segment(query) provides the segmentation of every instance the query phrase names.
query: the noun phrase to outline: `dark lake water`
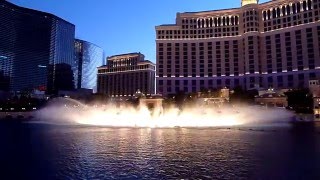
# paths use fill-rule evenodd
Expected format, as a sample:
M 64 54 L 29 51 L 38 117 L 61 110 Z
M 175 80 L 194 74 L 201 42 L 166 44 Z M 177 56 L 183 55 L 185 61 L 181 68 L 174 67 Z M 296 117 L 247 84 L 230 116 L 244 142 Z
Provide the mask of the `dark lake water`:
M 1 168 L 0 179 L 7 179 L 320 179 L 320 128 L 312 127 L 241 127 L 229 128 L 189 129 L 178 128 L 174 129 L 164 129 L 112 128 L 81 126 L 62 126 L 41 124 L 9 123 L 1 122 L 0 127 L 0 158 Z

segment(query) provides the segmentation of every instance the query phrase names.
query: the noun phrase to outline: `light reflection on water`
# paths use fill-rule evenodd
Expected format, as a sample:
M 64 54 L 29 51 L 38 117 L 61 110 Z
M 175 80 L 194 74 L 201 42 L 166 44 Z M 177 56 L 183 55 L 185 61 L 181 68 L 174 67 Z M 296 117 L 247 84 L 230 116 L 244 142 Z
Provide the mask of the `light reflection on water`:
M 241 146 L 236 148 L 236 142 L 241 138 L 241 134 L 234 134 L 229 145 L 222 143 L 230 134 L 229 130 L 200 130 L 178 129 L 111 129 L 94 129 L 91 134 L 89 130 L 85 128 L 80 130 L 81 136 L 74 135 L 70 136 L 71 145 L 68 149 L 67 161 L 58 158 L 56 162 L 61 162 L 60 166 L 69 161 L 69 166 L 76 166 L 79 170 L 83 168 L 89 170 L 81 173 L 80 175 L 85 172 L 92 178 L 108 178 L 112 177 L 117 178 L 147 178 L 151 177 L 160 178 L 187 178 L 191 177 L 198 178 L 212 177 L 213 174 L 220 175 L 226 173 L 225 177 L 232 175 L 233 173 L 245 176 L 245 173 L 250 167 L 243 164 L 242 169 L 237 169 L 236 166 L 240 166 L 241 162 L 245 160 L 249 157 L 248 150 L 251 145 L 245 143 Z M 58 176 L 70 176 L 69 172 L 62 171 Z M 216 133 L 225 135 L 213 137 Z M 103 177 L 96 176 L 97 174 L 103 175 Z M 228 172 L 227 168 L 234 172 Z M 72 154 L 72 158 L 68 157 Z M 79 132 L 72 132 L 78 134 Z
M 298 177 L 315 178 L 320 176 L 320 149 L 319 134 L 315 131 L 294 131 L 290 128 L 268 128 L 264 129 L 258 128 L 203 128 L 193 129 L 179 128 L 171 129 L 131 128 L 111 128 L 76 126 L 54 126 L 29 124 L 27 129 L 32 129 L 30 140 L 36 143 L 31 146 L 35 152 L 45 150 L 43 159 L 50 164 L 53 174 L 52 178 L 65 179 L 152 179 L 255 179 L 277 179 L 281 178 L 294 179 Z M 40 142 L 41 146 L 37 146 Z

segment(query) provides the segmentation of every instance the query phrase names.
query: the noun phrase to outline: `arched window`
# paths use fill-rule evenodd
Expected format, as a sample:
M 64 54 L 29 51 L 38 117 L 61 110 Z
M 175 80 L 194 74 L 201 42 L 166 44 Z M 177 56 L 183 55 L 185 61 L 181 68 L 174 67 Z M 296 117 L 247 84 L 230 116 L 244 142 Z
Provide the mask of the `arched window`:
M 306 11 L 307 9 L 307 5 L 306 1 L 303 1 L 303 11 Z
M 282 6 L 282 14 L 283 16 L 286 15 L 286 10 L 285 6 Z
M 288 4 L 286 7 L 287 15 L 290 15 L 291 12 L 290 7 Z
M 272 12 L 272 18 L 276 18 L 276 9 L 273 9 Z
M 213 27 L 213 21 L 211 17 L 210 20 L 210 27 Z
M 221 24 L 221 17 L 219 17 L 218 20 L 218 26 L 222 25 Z
M 216 28 L 217 26 L 217 18 L 214 18 L 214 24 Z
M 238 25 L 239 23 L 239 17 L 237 15 L 235 18 L 235 25 Z
M 311 0 L 308 0 L 307 2 L 308 10 L 311 10 L 312 8 L 312 4 Z
M 297 4 L 297 13 L 300 13 L 301 11 L 301 5 L 299 1 Z
M 197 21 L 198 28 L 201 28 L 201 23 L 199 19 Z
M 267 14 L 268 20 L 270 20 L 271 16 L 271 11 L 269 10 L 268 9 Z
M 230 20 L 228 16 L 226 19 L 227 26 L 228 25 L 230 25 Z
M 234 22 L 234 16 L 232 16 L 231 19 L 231 25 L 232 25 L 236 24 Z
M 222 20 L 223 22 L 223 26 L 227 25 L 226 24 L 226 20 L 224 16 Z
M 277 17 L 280 17 L 281 12 L 280 8 L 277 8 Z
M 263 20 L 265 21 L 267 17 L 267 15 L 266 11 L 263 11 Z
M 205 27 L 209 27 L 209 19 L 206 19 L 206 22 Z
M 297 12 L 296 9 L 296 4 L 293 4 L 292 6 L 292 10 L 294 14 Z
M 206 27 L 205 26 L 205 22 L 203 18 L 201 21 L 202 21 L 201 24 L 202 24 L 202 28 Z

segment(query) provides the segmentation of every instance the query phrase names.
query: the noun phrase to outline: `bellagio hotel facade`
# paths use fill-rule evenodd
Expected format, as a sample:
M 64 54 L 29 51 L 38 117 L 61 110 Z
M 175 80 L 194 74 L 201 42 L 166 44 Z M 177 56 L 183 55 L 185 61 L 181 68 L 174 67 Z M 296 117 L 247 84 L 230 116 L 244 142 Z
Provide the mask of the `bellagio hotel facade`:
M 245 89 L 263 88 L 289 89 L 293 88 L 308 87 L 309 79 L 320 79 L 320 0 L 275 0 L 260 4 L 255 0 L 242 0 L 240 8 L 198 12 L 177 13 L 176 24 L 156 26 L 157 70 L 156 74 L 157 88 L 157 93 L 167 95 L 183 91 L 187 93 L 198 92 L 204 89 L 225 88 L 233 88 L 239 86 Z

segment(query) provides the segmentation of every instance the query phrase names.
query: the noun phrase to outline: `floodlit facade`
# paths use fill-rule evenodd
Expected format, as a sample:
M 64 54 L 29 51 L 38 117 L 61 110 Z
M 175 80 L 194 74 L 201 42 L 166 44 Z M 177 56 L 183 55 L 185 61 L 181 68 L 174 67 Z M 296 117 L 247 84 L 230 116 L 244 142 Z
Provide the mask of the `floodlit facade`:
M 0 90 L 15 92 L 24 91 L 29 91 L 35 89 L 46 91 L 50 93 L 61 89 L 66 90 L 74 89 L 74 71 L 76 68 L 74 58 L 74 46 L 75 26 L 72 24 L 58 17 L 51 14 L 17 6 L 7 1 L 0 1 L 0 86 Z M 57 77 L 68 75 L 68 82 L 56 82 L 59 80 L 65 80 Z M 56 84 L 65 85 L 65 87 L 61 86 L 57 88 Z
M 135 96 L 136 92 L 140 92 L 147 95 L 155 94 L 155 64 L 145 59 L 144 55 L 140 53 L 130 53 L 128 54 L 124 54 L 107 57 L 107 65 L 98 68 L 98 91 L 99 93 L 108 95 L 110 97 L 126 97 Z
M 104 64 L 104 54 L 103 49 L 96 45 L 92 43 L 83 40 L 77 39 L 75 41 L 75 56 L 78 66 L 76 82 L 78 90 L 79 89 L 92 89 L 94 93 L 97 92 L 97 76 L 98 70 L 96 69 Z
M 182 91 L 189 93 L 214 88 L 233 88 L 240 85 L 243 89 L 263 88 L 267 89 L 271 87 L 277 89 L 307 87 L 309 79 L 320 79 L 320 0 L 275 0 L 260 4 L 255 0 L 243 0 L 241 8 L 196 12 L 177 13 L 176 24 L 162 25 L 156 27 L 157 79 L 157 92 L 164 95 L 173 94 Z

